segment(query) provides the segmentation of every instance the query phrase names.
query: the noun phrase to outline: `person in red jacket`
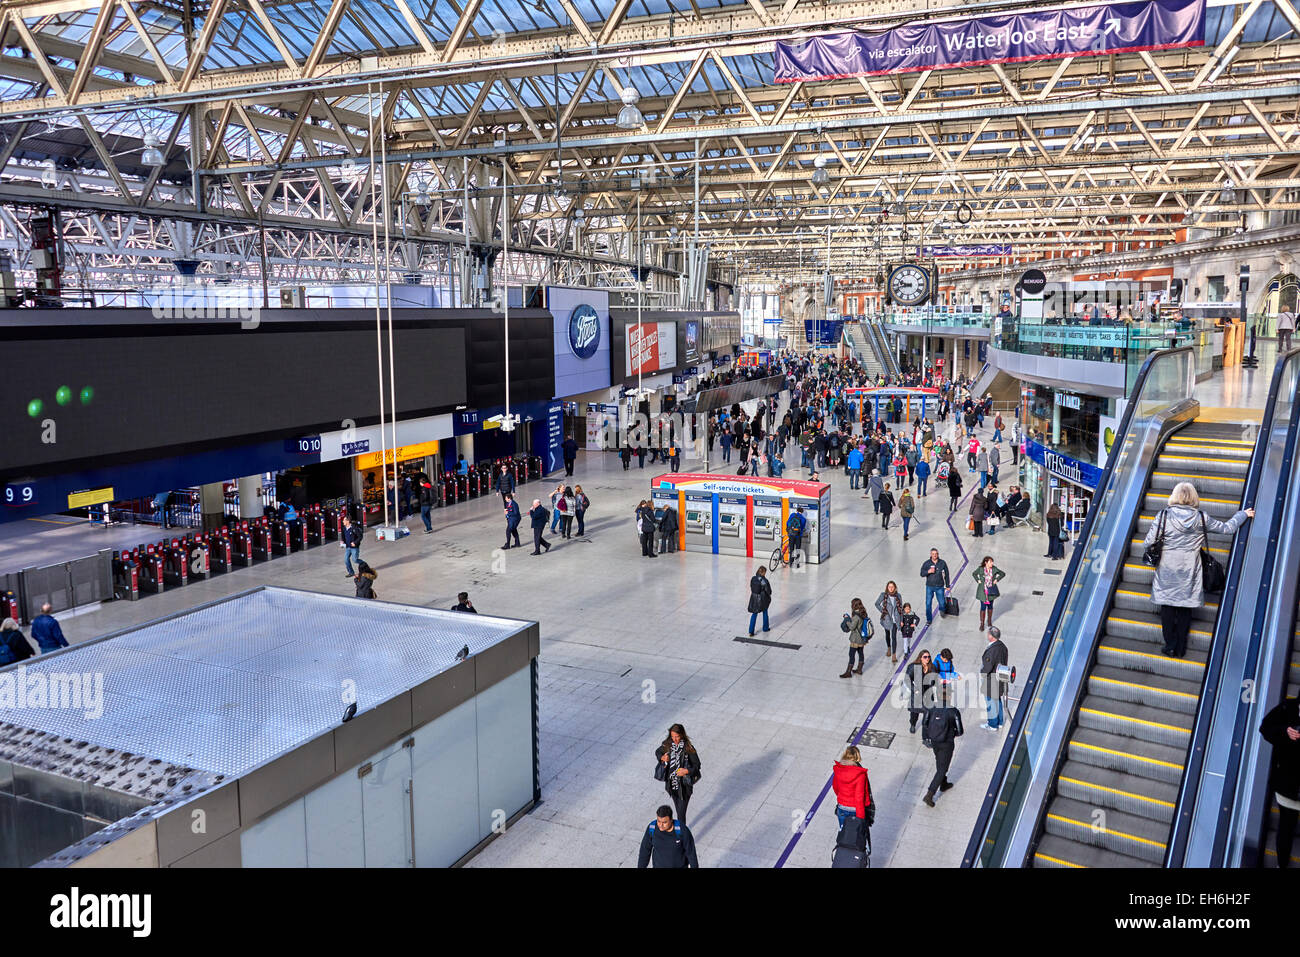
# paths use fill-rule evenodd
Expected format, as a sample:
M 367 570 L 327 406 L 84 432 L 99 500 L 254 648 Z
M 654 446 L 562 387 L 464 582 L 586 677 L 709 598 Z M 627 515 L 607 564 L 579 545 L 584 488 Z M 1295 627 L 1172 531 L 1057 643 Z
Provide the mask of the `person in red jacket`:
M 854 816 L 865 819 L 869 827 L 875 817 L 867 771 L 861 764 L 860 752 L 856 746 L 848 745 L 840 758 L 833 766 L 833 787 L 837 800 L 836 813 L 841 828 L 848 818 Z

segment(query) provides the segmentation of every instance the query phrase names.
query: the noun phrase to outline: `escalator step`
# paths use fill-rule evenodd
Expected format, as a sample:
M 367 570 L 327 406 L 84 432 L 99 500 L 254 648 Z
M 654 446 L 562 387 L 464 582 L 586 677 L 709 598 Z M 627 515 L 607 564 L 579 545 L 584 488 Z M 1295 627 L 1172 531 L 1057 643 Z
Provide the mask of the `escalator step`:
M 1154 570 L 1147 566 L 1135 566 L 1149 573 L 1146 582 L 1135 581 L 1126 577 L 1121 583 L 1122 587 L 1117 589 L 1113 609 L 1119 610 L 1150 613 L 1155 606 L 1151 603 L 1150 576 Z M 1194 622 L 1203 621 L 1212 625 L 1217 618 L 1219 607 L 1218 601 L 1207 601 L 1202 607 L 1193 609 L 1192 618 Z M 1125 573 L 1129 575 L 1131 566 L 1125 565 Z
M 1183 772 L 1186 750 L 1129 737 L 1105 733 L 1077 726 L 1068 744 L 1068 759 L 1121 772 L 1140 778 L 1148 778 L 1177 786 Z
M 1153 643 L 1106 634 L 1098 648 L 1097 659 L 1098 664 L 1123 669 L 1143 675 L 1161 675 L 1198 683 L 1204 681 L 1207 653 L 1189 648 L 1185 657 L 1180 659 L 1164 656 Z
M 1083 698 L 1077 718 L 1079 726 L 1104 733 L 1135 738 L 1177 749 L 1185 749 L 1189 743 L 1193 715 L 1097 695 L 1089 694 Z
M 1160 619 L 1156 614 L 1130 609 L 1117 609 L 1107 616 L 1105 623 L 1105 634 L 1157 643 L 1163 648 L 1163 633 Z M 1188 648 L 1203 650 L 1208 648 L 1212 638 L 1212 622 L 1194 621 L 1188 635 Z
M 1124 669 L 1097 664 L 1088 677 L 1088 692 L 1104 697 L 1118 699 L 1161 709 L 1190 714 L 1194 713 L 1199 698 L 1200 682 L 1193 682 L 1156 674 L 1140 674 Z
M 1208 497 L 1201 497 L 1200 502 L 1201 509 L 1207 516 L 1224 521 L 1231 518 L 1239 509 L 1240 496 L 1235 499 Z M 1143 510 L 1157 512 L 1167 506 L 1169 501 L 1169 492 L 1148 491 L 1143 501 Z
M 1176 785 L 1168 784 L 1150 779 L 1139 779 L 1121 772 L 1079 762 L 1067 761 L 1062 767 L 1058 780 L 1058 792 L 1061 796 L 1096 807 L 1104 807 L 1161 822 L 1167 826 L 1172 823 L 1178 789 Z
M 1187 481 L 1193 483 L 1200 495 L 1240 502 L 1244 489 L 1244 476 L 1236 476 L 1216 474 L 1212 475 L 1200 474 L 1196 475 L 1157 470 L 1153 473 L 1149 489 L 1169 494 L 1177 484 Z
M 1168 824 L 1116 810 L 1101 808 L 1079 801 L 1057 796 L 1048 807 L 1046 818 L 1046 832 L 1080 843 L 1098 846 L 1114 852 L 1129 855 L 1157 866 L 1163 863 L 1168 835 Z
M 1045 834 L 1040 838 L 1032 862 L 1034 867 L 1075 868 L 1134 868 L 1151 867 L 1149 863 L 1137 858 L 1107 850 L 1103 848 L 1067 840 L 1052 834 Z

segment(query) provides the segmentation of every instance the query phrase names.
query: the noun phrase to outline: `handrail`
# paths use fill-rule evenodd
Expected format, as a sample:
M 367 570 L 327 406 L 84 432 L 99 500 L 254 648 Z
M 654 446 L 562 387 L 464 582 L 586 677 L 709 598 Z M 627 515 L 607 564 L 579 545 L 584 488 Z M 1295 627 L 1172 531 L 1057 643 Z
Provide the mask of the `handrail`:
M 1235 536 L 1227 568 L 1227 578 L 1206 664 L 1205 678 L 1191 731 L 1189 752 L 1176 800 L 1176 812 L 1165 857 L 1165 867 L 1183 866 L 1192 832 L 1192 818 L 1199 795 L 1207 754 L 1207 745 L 1227 660 L 1242 571 L 1250 541 L 1258 536 L 1245 532 Z M 1288 357 L 1283 357 L 1275 366 L 1261 424 L 1249 464 L 1240 508 L 1254 507 L 1263 474 Z M 1252 628 L 1247 660 L 1254 661 L 1258 650 L 1259 628 Z M 1271 551 L 1276 542 L 1276 535 L 1270 534 L 1268 541 Z M 1270 577 L 1264 574 L 1261 588 L 1267 589 Z M 1262 615 L 1265 607 L 1256 607 L 1256 616 Z M 1290 354 L 1300 353 L 1300 348 Z
M 1021 696 L 1022 706 L 1014 717 L 980 809 L 969 843 L 962 860 L 961 867 L 973 867 L 979 862 L 1000 796 L 1003 792 L 1014 755 L 1020 746 L 1025 725 L 1033 710 L 1034 695 L 1040 682 L 1083 560 L 1084 549 L 1076 544 Z M 1144 361 L 1117 432 L 1115 444 L 1116 454 L 1111 455 L 1094 495 L 1094 503 L 1101 503 L 1114 480 L 1116 465 L 1121 458 L 1118 452 L 1130 440 L 1134 417 L 1154 365 L 1170 356 L 1194 352 L 1189 346 L 1151 353 Z M 1101 507 L 1094 507 L 1088 514 L 1076 542 L 1081 543 L 1089 541 L 1101 513 Z M 1059 766 L 1060 752 L 1068 738 L 1063 734 L 1052 767 Z

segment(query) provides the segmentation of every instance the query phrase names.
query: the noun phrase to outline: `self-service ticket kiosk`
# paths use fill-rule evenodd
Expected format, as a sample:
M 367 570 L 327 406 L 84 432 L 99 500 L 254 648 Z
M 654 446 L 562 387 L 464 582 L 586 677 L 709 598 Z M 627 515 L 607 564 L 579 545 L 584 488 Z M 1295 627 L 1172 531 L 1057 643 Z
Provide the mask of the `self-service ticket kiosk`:
M 657 511 L 670 504 L 679 512 L 678 547 L 682 550 L 767 558 L 784 538 L 790 513 L 802 509 L 805 523 L 802 545 L 807 563 L 826 561 L 830 552 L 830 486 L 821 482 L 703 473 L 667 473 L 651 479 L 651 498 Z

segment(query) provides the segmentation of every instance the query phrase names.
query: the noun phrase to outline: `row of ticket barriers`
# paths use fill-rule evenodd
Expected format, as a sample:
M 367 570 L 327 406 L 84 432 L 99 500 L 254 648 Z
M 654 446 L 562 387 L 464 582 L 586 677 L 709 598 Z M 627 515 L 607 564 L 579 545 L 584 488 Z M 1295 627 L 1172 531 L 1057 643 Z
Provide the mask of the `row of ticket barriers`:
M 189 534 L 112 552 L 113 597 L 133 601 L 143 594 L 156 594 L 214 576 L 342 539 L 343 519 L 349 508 L 345 503 L 305 506 L 294 520 L 286 520 L 273 515 L 232 521 L 211 532 L 194 531 Z M 517 484 L 542 478 L 542 459 L 537 456 L 521 456 L 478 463 L 466 476 L 447 472 L 436 485 L 439 507 L 491 493 L 498 477 L 506 469 L 514 475 Z M 365 529 L 365 509 L 354 508 L 351 516 L 363 533 Z

